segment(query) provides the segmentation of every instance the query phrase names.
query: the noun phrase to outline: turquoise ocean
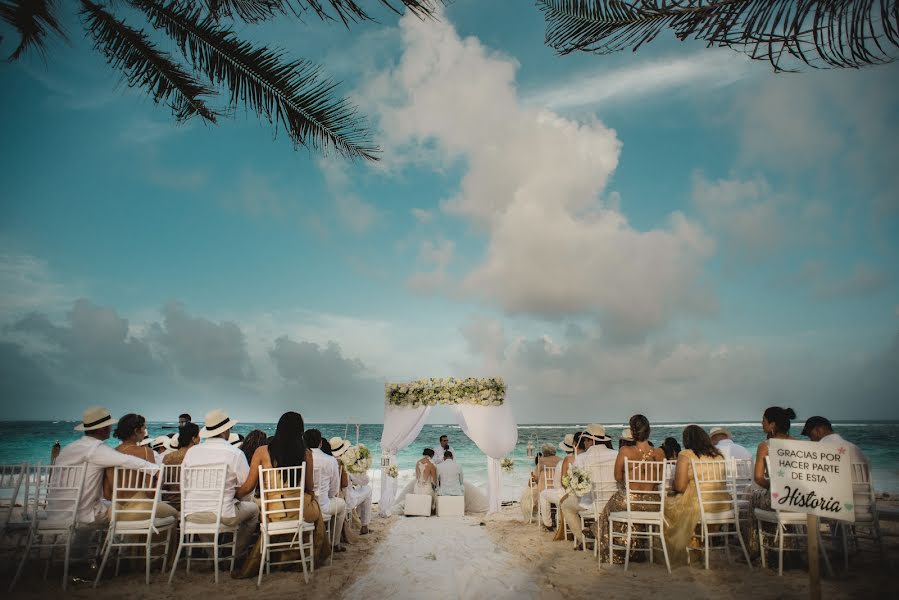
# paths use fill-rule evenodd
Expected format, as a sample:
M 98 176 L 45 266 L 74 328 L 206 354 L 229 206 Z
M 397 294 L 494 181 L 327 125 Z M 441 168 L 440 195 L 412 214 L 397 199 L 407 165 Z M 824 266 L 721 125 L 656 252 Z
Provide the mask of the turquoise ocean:
M 848 440 L 858 445 L 872 463 L 875 487 L 878 491 L 899 494 L 899 421 L 854 421 L 833 423 L 835 430 Z M 0 464 L 49 462 L 51 447 L 57 439 L 64 445 L 82 435 L 72 430 L 77 422 L 20 421 L 16 422 L 0 422 Z M 458 425 L 425 425 L 415 442 L 401 452 L 397 460 L 401 469 L 400 488 L 412 477 L 414 465 L 425 447 L 436 447 L 441 435 L 447 435 L 468 480 L 479 485 L 486 485 L 486 459 L 474 443 L 464 435 Z M 515 471 L 504 478 L 504 500 L 517 499 L 534 460 L 526 456 L 529 440 L 538 452 L 545 442 L 557 446 L 565 434 L 584 429 L 585 423 L 545 425 L 520 425 L 518 445 L 510 456 L 515 460 Z M 716 422 L 699 424 L 708 430 L 716 426 L 726 426 L 733 433 L 735 441 L 753 451 L 764 438 L 759 422 Z M 379 466 L 381 424 L 363 424 L 358 426 L 358 440 L 374 452 L 374 467 Z M 342 436 L 355 443 L 357 439 L 357 425 L 308 423 L 307 427 L 320 429 L 325 437 Z M 658 446 L 669 435 L 681 441 L 682 430 L 688 422 L 654 424 L 650 440 Z M 177 431 L 177 422 L 152 422 L 147 426 L 151 436 L 162 435 Z M 274 433 L 275 423 L 242 423 L 234 429 L 244 435 L 258 428 L 270 435 Z M 628 424 L 619 422 L 604 425 L 617 446 L 618 435 Z M 375 487 L 377 496 L 379 471 L 374 468 Z M 801 429 L 801 424 L 795 424 L 792 433 L 797 437 Z

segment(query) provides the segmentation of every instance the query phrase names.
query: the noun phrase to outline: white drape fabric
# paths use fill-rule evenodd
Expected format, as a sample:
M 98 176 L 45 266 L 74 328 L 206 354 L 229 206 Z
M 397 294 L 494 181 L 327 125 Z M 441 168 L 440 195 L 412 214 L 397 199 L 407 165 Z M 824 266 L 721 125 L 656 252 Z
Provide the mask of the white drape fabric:
M 500 460 L 514 449 L 518 440 L 517 424 L 509 405 L 505 403 L 497 407 L 489 407 L 474 405 L 461 405 L 454 407 L 454 413 L 463 433 L 470 438 L 487 457 L 488 487 L 488 514 L 501 511 L 502 475 Z
M 396 454 L 414 441 L 422 430 L 431 407 L 427 406 L 414 408 L 386 405 L 381 443 L 382 460 L 381 473 L 381 492 L 379 500 L 379 515 L 383 517 L 389 516 L 397 493 L 397 479 L 388 476 L 386 472 L 390 465 L 395 464 Z

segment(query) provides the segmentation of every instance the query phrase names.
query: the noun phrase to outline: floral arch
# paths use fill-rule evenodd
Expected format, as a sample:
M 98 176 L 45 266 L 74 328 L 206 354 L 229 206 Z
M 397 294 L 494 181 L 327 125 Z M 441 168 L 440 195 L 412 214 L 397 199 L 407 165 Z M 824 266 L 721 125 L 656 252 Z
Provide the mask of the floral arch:
M 388 516 L 396 497 L 397 480 L 386 473 L 395 462 L 397 453 L 414 441 L 422 430 L 431 407 L 440 404 L 452 406 L 455 417 L 464 434 L 472 440 L 487 457 L 489 514 L 501 509 L 502 473 L 500 460 L 515 448 L 518 435 L 517 424 L 505 398 L 506 386 L 501 378 L 474 379 L 432 378 L 403 383 L 385 383 L 385 406 L 384 425 L 381 442 L 381 491 L 379 503 L 379 515 Z

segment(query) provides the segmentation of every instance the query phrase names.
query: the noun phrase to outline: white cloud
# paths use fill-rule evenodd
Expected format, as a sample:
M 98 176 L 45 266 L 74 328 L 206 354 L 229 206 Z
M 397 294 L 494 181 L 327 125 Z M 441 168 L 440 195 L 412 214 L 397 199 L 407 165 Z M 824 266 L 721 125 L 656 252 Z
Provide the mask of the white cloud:
M 347 164 L 339 159 L 335 158 L 319 158 L 317 163 L 324 177 L 329 191 L 334 197 L 338 218 L 347 228 L 358 233 L 366 232 L 383 217 L 375 206 L 367 202 L 349 190 L 350 186 L 350 179 L 346 171 Z
M 868 263 L 857 263 L 849 273 L 834 273 L 832 268 L 822 261 L 808 261 L 803 265 L 799 278 L 800 282 L 808 286 L 813 296 L 820 300 L 828 300 L 872 296 L 884 290 L 896 278 L 888 272 Z
M 26 254 L 0 254 L 0 318 L 7 319 L 32 311 L 40 311 L 58 313 L 69 305 L 79 295 L 78 290 L 59 282 L 51 273 L 49 266 L 45 261 Z
M 430 223 L 434 219 L 434 215 L 432 211 L 427 210 L 419 208 L 412 208 L 411 213 L 418 222 L 422 224 Z
M 747 76 L 752 68 L 751 60 L 740 54 L 724 50 L 713 51 L 706 49 L 692 55 L 679 57 L 675 56 L 648 61 L 630 62 L 628 66 L 612 69 L 595 68 L 572 76 L 563 81 L 556 81 L 526 94 L 524 101 L 527 105 L 561 111 L 634 101 L 649 96 L 669 95 L 679 90 L 707 89 L 727 85 Z
M 445 286 L 448 280 L 447 268 L 452 261 L 455 251 L 455 244 L 452 240 L 444 239 L 439 239 L 435 241 L 427 240 L 420 243 L 418 261 L 432 269 L 428 271 L 420 271 L 413 274 L 408 280 L 408 284 L 411 289 L 425 293 L 435 293 Z
M 765 177 L 757 177 L 748 180 L 732 179 L 720 179 L 710 182 L 702 173 L 698 172 L 693 175 L 691 198 L 693 205 L 708 224 L 711 230 L 720 235 L 722 243 L 731 257 L 746 260 L 766 257 L 776 252 L 785 240 L 786 232 L 782 210 L 790 202 L 786 197 L 774 193 Z M 812 208 L 809 218 L 813 218 L 820 213 L 820 208 Z
M 664 325 L 679 312 L 707 310 L 712 301 L 695 291 L 696 280 L 714 247 L 698 226 L 679 214 L 672 215 L 666 227 L 645 232 L 634 229 L 616 208 L 601 205 L 600 195 L 617 164 L 621 145 L 615 133 L 596 120 L 581 124 L 549 112 L 523 106 L 515 86 L 516 61 L 488 50 L 475 38 L 461 39 L 447 19 L 425 23 L 407 15 L 400 22 L 404 53 L 397 67 L 371 78 L 361 95 L 380 118 L 383 142 L 396 164 L 425 162 L 437 170 L 458 160 L 467 165 L 456 195 L 442 201 L 443 211 L 463 218 L 489 237 L 485 259 L 462 279 L 462 288 L 469 296 L 500 305 L 504 310 L 553 317 L 574 313 L 607 316 L 606 334 L 630 338 Z

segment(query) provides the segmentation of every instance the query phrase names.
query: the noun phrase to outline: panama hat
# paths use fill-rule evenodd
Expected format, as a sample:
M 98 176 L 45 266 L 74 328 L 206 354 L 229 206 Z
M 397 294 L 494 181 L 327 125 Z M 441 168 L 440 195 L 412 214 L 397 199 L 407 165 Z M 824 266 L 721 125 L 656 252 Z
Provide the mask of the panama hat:
M 573 453 L 574 449 L 574 434 L 567 434 L 562 442 L 561 441 L 558 447 L 567 453 Z
M 590 438 L 596 441 L 601 442 L 611 441 L 610 437 L 605 434 L 605 429 L 602 425 L 593 423 L 587 426 L 582 435 Z
M 153 439 L 150 445 L 151 449 L 155 451 L 161 448 L 164 449 L 170 449 L 170 437 L 162 435 Z
M 622 430 L 622 432 L 620 438 L 623 440 L 629 441 L 633 441 L 634 439 L 632 432 L 630 428 L 626 428 Z
M 715 427 L 711 429 L 709 436 L 712 437 L 716 435 L 725 435 L 728 439 L 732 439 L 732 434 L 727 428 L 723 427 Z
M 350 447 L 350 443 L 346 440 L 339 437 L 333 437 L 328 440 L 330 446 L 334 457 L 338 457 L 343 455 Z
M 200 438 L 206 438 L 214 437 L 234 427 L 238 422 L 230 418 L 226 411 L 220 409 L 216 409 L 207 413 L 205 417 L 204 426 L 200 431 Z
M 244 436 L 240 434 L 232 433 L 229 436 L 228 441 L 230 444 L 238 448 L 241 448 L 244 440 Z
M 74 430 L 83 432 L 97 430 L 117 423 L 117 419 L 113 419 L 106 407 L 94 406 L 86 409 L 83 414 L 82 424 L 75 426 Z
M 169 449 L 176 450 L 180 448 L 179 441 L 179 433 L 175 433 L 170 436 L 169 440 Z
M 145 435 L 145 436 L 142 441 L 137 445 L 142 446 L 149 446 L 152 442 L 154 438 L 152 438 L 148 435 Z

